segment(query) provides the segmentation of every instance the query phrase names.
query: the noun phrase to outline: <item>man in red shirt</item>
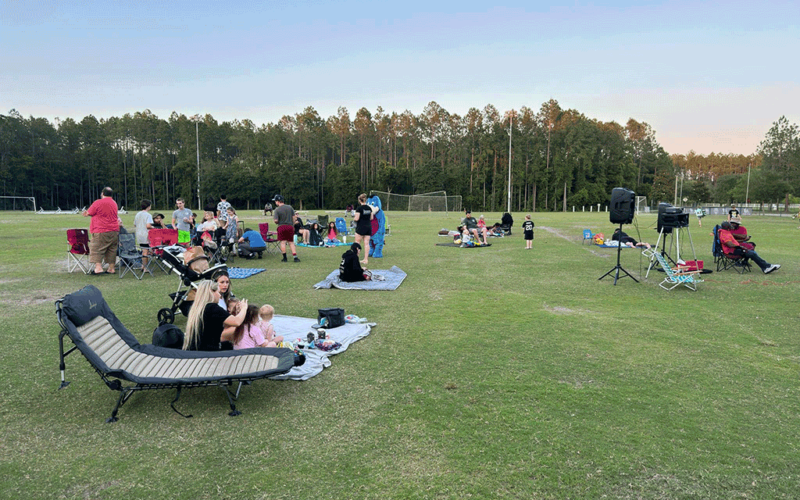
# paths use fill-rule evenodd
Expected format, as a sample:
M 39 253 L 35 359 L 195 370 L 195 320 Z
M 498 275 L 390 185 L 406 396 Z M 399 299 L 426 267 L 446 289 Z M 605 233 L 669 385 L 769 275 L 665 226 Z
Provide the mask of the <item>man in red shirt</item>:
M 747 249 L 740 244 L 731 232 L 733 228 L 730 222 L 726 221 L 721 224 L 721 228 L 718 233 L 719 239 L 725 255 L 734 255 L 746 257 L 756 263 L 766 275 L 780 268 L 780 264 L 769 264 L 763 259 L 752 249 Z
M 119 236 L 119 227 L 118 206 L 112 197 L 113 191 L 109 186 L 102 189 L 101 198 L 93 203 L 88 210 L 83 212 L 84 217 L 92 217 L 90 224 L 90 232 L 92 236 L 89 247 L 90 253 L 89 261 L 96 266 L 89 274 L 103 274 L 103 260 L 108 264 L 107 274 L 115 274 L 115 267 Z
M 750 236 L 749 236 L 745 227 L 741 225 L 741 217 L 731 217 L 730 221 L 732 228 L 731 233 L 740 245 L 745 249 L 753 250 L 756 245 L 750 241 Z

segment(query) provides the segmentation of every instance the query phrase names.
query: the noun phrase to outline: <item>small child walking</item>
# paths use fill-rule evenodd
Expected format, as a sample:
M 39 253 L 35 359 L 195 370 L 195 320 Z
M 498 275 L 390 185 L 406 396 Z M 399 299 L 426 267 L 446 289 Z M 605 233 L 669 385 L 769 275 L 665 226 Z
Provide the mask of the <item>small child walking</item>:
M 531 249 L 534 236 L 534 224 L 531 219 L 531 215 L 527 214 L 525 217 L 525 221 L 523 222 L 522 227 L 524 233 L 524 237 L 526 244 L 526 249 Z

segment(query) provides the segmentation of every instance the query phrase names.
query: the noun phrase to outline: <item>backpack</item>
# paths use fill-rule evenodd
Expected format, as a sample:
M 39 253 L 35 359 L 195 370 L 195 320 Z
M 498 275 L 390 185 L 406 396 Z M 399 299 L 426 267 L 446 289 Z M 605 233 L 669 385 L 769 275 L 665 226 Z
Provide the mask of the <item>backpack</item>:
M 176 326 L 172 324 L 167 323 L 158 326 L 153 333 L 152 344 L 156 346 L 170 348 L 181 349 L 184 341 L 184 332 Z

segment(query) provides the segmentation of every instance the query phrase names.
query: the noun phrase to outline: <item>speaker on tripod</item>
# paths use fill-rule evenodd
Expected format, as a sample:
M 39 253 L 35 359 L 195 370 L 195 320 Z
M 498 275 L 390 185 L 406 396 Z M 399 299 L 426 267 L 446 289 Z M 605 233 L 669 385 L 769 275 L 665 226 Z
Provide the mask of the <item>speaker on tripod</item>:
M 635 200 L 636 196 L 634 191 L 624 188 L 619 187 L 612 189 L 611 198 L 610 222 L 616 224 L 629 224 L 633 222 Z
M 618 187 L 613 189 L 611 194 L 610 215 L 610 223 L 619 224 L 620 233 L 622 230 L 622 225 L 632 223 L 635 211 L 634 207 L 636 195 L 634 191 L 624 188 Z M 614 286 L 620 277 L 620 271 L 632 279 L 638 283 L 638 281 L 632 276 L 620 265 L 621 241 L 617 253 L 617 265 L 598 279 L 601 280 L 615 272 Z

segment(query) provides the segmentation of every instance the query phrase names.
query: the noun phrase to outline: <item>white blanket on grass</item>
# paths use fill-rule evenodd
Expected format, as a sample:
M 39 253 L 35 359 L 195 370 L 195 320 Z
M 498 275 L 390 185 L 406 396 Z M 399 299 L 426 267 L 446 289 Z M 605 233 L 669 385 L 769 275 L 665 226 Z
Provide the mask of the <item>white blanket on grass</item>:
M 274 380 L 306 380 L 322 372 L 323 368 L 331 366 L 330 357 L 344 351 L 353 343 L 369 335 L 375 323 L 351 324 L 347 323 L 340 327 L 326 330 L 328 337 L 332 340 L 341 344 L 340 348 L 330 351 L 324 351 L 317 349 L 302 349 L 307 359 L 303 365 L 294 367 L 287 373 L 275 376 L 270 378 Z M 285 340 L 296 344 L 298 338 L 305 340 L 309 332 L 314 331 L 311 327 L 317 323 L 317 319 L 291 316 L 276 315 L 272 321 L 276 334 L 283 336 Z
M 374 276 L 378 275 L 384 278 L 384 280 L 378 280 L 354 282 L 345 282 L 340 279 L 338 269 L 332 272 L 322 281 L 314 285 L 314 289 L 329 288 L 336 288 L 346 290 L 396 290 L 408 275 L 397 266 L 393 266 L 388 270 L 370 270 Z

